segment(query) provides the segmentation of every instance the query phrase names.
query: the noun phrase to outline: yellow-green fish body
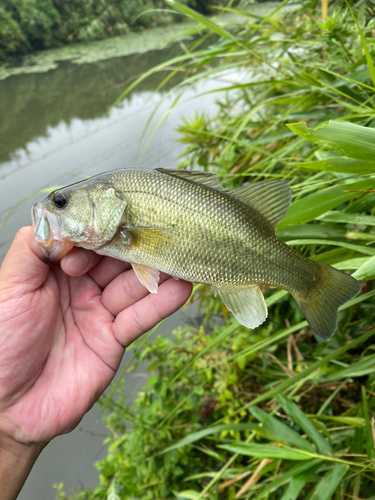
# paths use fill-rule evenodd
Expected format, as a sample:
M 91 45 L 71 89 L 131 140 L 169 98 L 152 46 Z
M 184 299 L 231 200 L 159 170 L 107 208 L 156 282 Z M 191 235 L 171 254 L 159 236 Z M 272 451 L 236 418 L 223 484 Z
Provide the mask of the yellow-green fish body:
M 294 296 L 312 329 L 323 338 L 330 338 L 336 329 L 337 307 L 359 293 L 359 283 L 348 275 L 323 264 L 308 260 L 275 237 L 275 228 L 291 204 L 290 187 L 280 181 L 260 182 L 229 192 L 224 189 L 215 175 L 198 172 L 132 169 L 108 172 L 54 192 L 42 202 L 33 206 L 33 224 L 36 238 L 52 260 L 60 258 L 74 245 L 94 250 L 98 253 L 131 262 L 140 281 L 152 292 L 157 292 L 159 270 L 188 281 L 209 284 L 241 324 L 253 328 L 262 323 L 267 315 L 267 309 L 259 285 L 266 284 L 285 289 Z

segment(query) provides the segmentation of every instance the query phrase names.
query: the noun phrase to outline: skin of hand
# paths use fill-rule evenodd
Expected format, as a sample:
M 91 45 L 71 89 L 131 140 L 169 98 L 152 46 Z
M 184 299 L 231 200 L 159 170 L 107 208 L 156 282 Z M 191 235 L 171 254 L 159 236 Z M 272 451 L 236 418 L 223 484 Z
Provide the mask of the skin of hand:
M 128 263 L 100 256 L 90 251 L 75 248 L 57 264 L 46 263 L 34 238 L 31 227 L 25 227 L 18 232 L 0 270 L 0 483 L 5 486 L 4 500 L 16 498 L 32 466 L 43 447 L 55 436 L 72 431 L 104 391 L 115 375 L 125 350 L 135 339 L 182 306 L 191 293 L 191 284 L 162 275 L 157 294 L 150 294 L 140 283 Z

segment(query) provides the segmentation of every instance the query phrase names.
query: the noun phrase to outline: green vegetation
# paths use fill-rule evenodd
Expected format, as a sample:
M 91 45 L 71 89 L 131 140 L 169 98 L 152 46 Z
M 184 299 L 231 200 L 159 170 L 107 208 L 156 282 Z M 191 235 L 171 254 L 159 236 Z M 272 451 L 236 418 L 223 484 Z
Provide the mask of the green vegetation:
M 179 127 L 186 147 L 180 167 L 200 168 L 217 173 L 226 185 L 232 188 L 249 181 L 282 179 L 293 188 L 293 204 L 277 229 L 277 235 L 305 255 L 351 273 L 362 283 L 362 293 L 341 308 L 338 331 L 328 343 L 313 337 L 294 300 L 284 291 L 265 289 L 270 316 L 265 324 L 251 332 L 237 323 L 205 285 L 196 285 L 192 299 L 200 304 L 199 326 L 184 326 L 175 331 L 173 341 L 159 336 L 152 341 L 139 339 L 133 368 L 146 359 L 152 374 L 133 405 L 128 406 L 123 395 L 124 379 L 109 402 L 102 401 L 108 412 L 106 423 L 110 431 L 108 456 L 97 464 L 101 474 L 99 486 L 93 491 L 80 491 L 69 498 L 82 500 L 139 499 L 216 500 L 220 499 L 315 500 L 374 500 L 375 448 L 375 311 L 372 281 L 375 276 L 375 129 L 374 6 L 372 1 L 349 5 L 333 1 L 324 22 L 320 20 L 319 3 L 312 1 L 293 11 L 277 11 L 261 19 L 242 11 L 247 23 L 222 27 L 170 0 L 165 1 L 198 20 L 204 35 L 190 46 L 190 52 L 162 64 L 176 68 L 163 80 L 167 83 L 180 66 L 187 74 L 185 85 L 219 74 L 226 83 L 218 92 L 218 110 L 214 119 L 203 112 Z M 208 49 L 199 45 L 214 33 L 216 37 Z M 143 81 L 152 71 L 131 84 L 122 97 Z M 67 500 L 60 484 L 58 499 Z M 176 83 L 177 99 L 183 84 Z
M 182 18 L 181 14 L 169 9 L 165 9 L 164 0 L 27 0 L 0 0 L 0 61 L 19 56 L 36 51 L 60 46 L 64 44 L 81 41 L 85 42 L 114 36 L 145 28 L 179 22 Z M 207 14 L 214 0 L 182 0 L 186 5 L 202 13 Z

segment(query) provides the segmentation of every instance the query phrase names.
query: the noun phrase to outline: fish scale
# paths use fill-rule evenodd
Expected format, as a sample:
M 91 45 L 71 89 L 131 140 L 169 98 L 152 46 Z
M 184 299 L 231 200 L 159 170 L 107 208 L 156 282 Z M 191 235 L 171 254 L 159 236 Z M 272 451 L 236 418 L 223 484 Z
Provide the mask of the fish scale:
M 129 169 L 108 172 L 53 192 L 42 202 L 33 206 L 33 226 L 37 240 L 50 259 L 59 259 L 74 245 L 93 250 L 100 254 L 131 262 L 134 270 L 141 282 L 151 292 L 157 292 L 159 271 L 190 281 L 208 284 L 220 297 L 239 322 L 252 329 L 262 323 L 267 315 L 267 309 L 259 286 L 265 284 L 285 289 L 293 295 L 314 332 L 326 339 L 332 336 L 336 328 L 338 307 L 359 293 L 359 283 L 348 275 L 324 264 L 307 259 L 276 238 L 274 230 L 292 202 L 290 188 L 281 181 L 259 182 L 230 192 L 224 189 L 215 175 L 199 172 Z
M 127 211 L 132 227 L 147 226 L 161 227 L 173 231 L 172 239 L 164 245 L 159 243 L 157 248 L 146 248 L 141 245 L 126 250 L 117 240 L 113 242 L 114 251 L 112 255 L 142 264 L 150 265 L 185 280 L 230 287 L 265 283 L 293 290 L 300 288 L 298 266 L 300 260 L 307 261 L 275 237 L 272 228 L 254 212 L 250 206 L 241 203 L 229 193 L 217 191 L 203 185 L 195 184 L 163 175 L 153 170 L 154 182 L 149 182 L 149 172 L 139 171 L 132 171 L 125 183 L 122 177 L 114 177 L 113 184 L 115 188 L 125 193 L 129 204 Z M 289 259 L 288 276 L 284 277 L 279 273 L 282 253 Z M 152 209 L 160 204 L 164 205 L 164 211 L 158 210 L 152 213 Z M 296 279 L 291 280 L 291 272 Z M 306 282 L 306 270 L 303 277 Z M 252 219 L 252 226 L 247 222 Z M 212 248 L 219 249 L 215 253 Z

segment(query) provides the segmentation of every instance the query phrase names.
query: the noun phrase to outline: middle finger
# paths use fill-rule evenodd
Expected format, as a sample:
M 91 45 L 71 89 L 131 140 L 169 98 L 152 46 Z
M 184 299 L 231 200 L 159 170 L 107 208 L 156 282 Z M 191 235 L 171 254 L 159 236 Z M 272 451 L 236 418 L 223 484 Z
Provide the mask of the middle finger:
M 149 294 L 149 292 L 145 286 L 141 284 L 134 271 L 130 269 L 118 276 L 103 290 L 102 297 L 102 303 L 115 317 L 123 310 L 137 302 Z M 168 274 L 160 273 L 159 285 L 169 278 Z
M 88 273 L 93 280 L 103 289 L 109 284 L 117 277 L 125 271 L 131 269 L 131 264 L 120 260 L 109 257 L 102 257 L 99 263 L 92 269 Z

